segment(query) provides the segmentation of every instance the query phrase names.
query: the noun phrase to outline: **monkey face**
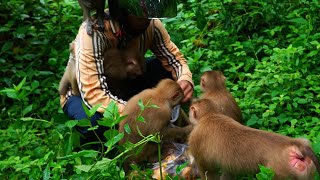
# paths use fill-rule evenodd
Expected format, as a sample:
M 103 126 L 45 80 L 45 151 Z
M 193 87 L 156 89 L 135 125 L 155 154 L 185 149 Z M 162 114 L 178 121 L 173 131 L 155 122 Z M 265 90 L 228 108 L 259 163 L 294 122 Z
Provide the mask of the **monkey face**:
M 140 66 L 138 66 L 140 65 L 134 62 L 129 62 L 127 66 L 127 75 L 128 79 L 135 79 L 139 76 L 143 74 L 143 72 Z
M 131 52 L 130 51 L 126 54 L 125 54 L 124 58 L 126 58 L 127 64 L 126 70 L 127 72 L 127 76 L 129 79 L 133 79 L 137 78 L 137 77 L 142 75 L 146 70 L 145 60 L 143 56 L 138 52 Z
M 169 103 L 171 107 L 173 107 L 179 104 L 184 97 L 183 91 L 178 83 L 171 79 L 167 78 L 168 79 L 164 79 L 159 82 L 156 87 L 160 90 L 158 94 L 165 98 L 169 100 Z

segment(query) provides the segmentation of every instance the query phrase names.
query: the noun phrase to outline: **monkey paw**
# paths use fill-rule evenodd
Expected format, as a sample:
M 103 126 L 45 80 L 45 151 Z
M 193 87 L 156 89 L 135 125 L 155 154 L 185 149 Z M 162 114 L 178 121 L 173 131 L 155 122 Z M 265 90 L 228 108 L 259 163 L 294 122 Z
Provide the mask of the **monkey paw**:
M 93 22 L 92 21 L 88 19 L 86 22 L 86 30 L 87 34 L 91 36 L 93 32 Z

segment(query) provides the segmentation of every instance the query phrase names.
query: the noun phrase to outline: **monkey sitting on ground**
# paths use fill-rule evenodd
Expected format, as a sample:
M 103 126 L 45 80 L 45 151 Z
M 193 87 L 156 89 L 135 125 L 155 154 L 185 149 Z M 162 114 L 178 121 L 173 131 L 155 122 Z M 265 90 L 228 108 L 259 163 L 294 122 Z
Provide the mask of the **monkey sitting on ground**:
M 307 139 L 299 138 L 292 138 L 275 133 L 251 128 L 243 125 L 229 117 L 222 114 L 217 114 L 217 110 L 214 104 L 209 99 L 201 99 L 193 103 L 190 107 L 189 117 L 191 122 L 195 124 L 195 126 L 189 137 L 189 146 L 188 153 L 191 161 L 194 161 L 200 172 L 201 179 L 219 179 L 218 170 L 220 168 L 222 172 L 222 178 L 229 179 L 234 179 L 236 175 L 245 174 L 258 173 L 259 169 L 258 165 L 263 165 L 272 169 L 275 173 L 274 179 L 282 180 L 287 179 L 309 180 L 313 179 L 316 169 L 320 173 L 320 165 L 316 155 L 312 150 Z
M 170 120 L 173 108 L 180 103 L 184 96 L 183 92 L 181 88 L 178 83 L 170 79 L 163 79 L 157 84 L 155 88 L 143 90 L 143 91 L 129 99 L 123 111 L 123 115 L 128 115 L 124 120 L 119 123 L 119 132 L 124 132 L 124 138 L 120 142 L 120 144 L 124 144 L 127 140 L 132 143 L 136 143 L 142 139 L 138 131 L 142 132 L 142 135 L 146 136 L 160 132 L 164 140 L 169 137 L 180 136 L 184 133 L 191 133 L 183 131 L 183 128 L 177 127 L 172 128 L 168 127 Z M 135 163 L 140 164 L 146 161 L 150 162 L 154 162 L 154 160 L 157 156 L 157 145 L 149 141 L 143 148 L 139 154 L 135 155 L 133 150 L 131 153 L 131 156 L 126 160 L 124 164 L 125 170 L 128 170 L 130 164 Z M 143 105 L 150 101 L 150 103 L 158 106 L 160 108 L 152 108 L 152 107 L 144 109 L 141 115 L 144 118 L 145 122 L 141 122 L 136 119 L 141 111 L 138 102 L 141 98 Z M 124 127 L 127 123 L 131 130 L 130 134 L 125 133 Z
M 212 100 L 219 108 L 220 113 L 221 113 L 232 118 L 237 121 L 243 124 L 243 120 L 241 111 L 237 103 L 232 95 L 228 90 L 225 83 L 226 82 L 226 78 L 221 71 L 206 71 L 201 77 L 201 81 L 200 83 L 201 89 L 203 93 L 200 97 L 200 99 L 206 98 Z
M 92 29 L 94 25 L 94 24 L 91 19 L 91 16 L 90 11 L 95 9 L 96 10 L 98 25 L 98 29 L 99 31 L 103 31 L 104 29 L 104 16 L 105 0 L 78 0 L 79 5 L 80 5 L 83 12 L 83 21 L 87 21 L 87 25 L 86 30 L 88 35 L 92 35 Z
M 104 63 L 103 63 L 105 74 L 107 78 L 108 87 L 112 94 L 116 95 L 121 98 L 126 97 L 127 91 L 126 83 L 126 79 L 133 79 L 141 75 L 145 72 L 146 67 L 145 66 L 145 59 L 143 55 L 142 55 L 133 48 L 129 48 L 124 50 L 114 49 L 107 50 L 104 54 Z M 70 85 L 73 92 L 73 94 L 79 96 L 80 94 L 76 77 L 76 63 L 74 55 L 74 41 L 70 45 L 70 56 L 73 56 L 69 60 L 68 65 L 59 84 L 59 92 L 62 96 L 66 94 Z

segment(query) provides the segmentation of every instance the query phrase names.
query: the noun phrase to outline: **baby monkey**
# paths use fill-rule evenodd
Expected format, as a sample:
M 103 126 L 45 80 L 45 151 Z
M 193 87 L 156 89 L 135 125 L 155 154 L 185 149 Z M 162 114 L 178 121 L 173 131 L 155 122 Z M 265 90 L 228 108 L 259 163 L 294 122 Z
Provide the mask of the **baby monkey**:
M 200 83 L 201 89 L 203 93 L 200 97 L 200 99 L 206 98 L 211 100 L 215 103 L 218 108 L 219 112 L 234 119 L 235 120 L 241 123 L 243 122 L 242 114 L 240 109 L 237 103 L 232 95 L 228 90 L 226 86 L 226 78 L 221 71 L 208 71 L 203 73 Z
M 207 99 L 201 99 L 193 103 L 190 107 L 190 112 L 189 116 L 190 120 L 195 126 L 189 137 L 189 146 L 188 153 L 191 161 L 196 164 L 200 172 L 201 179 L 219 179 L 218 170 L 220 168 L 222 172 L 222 179 L 235 179 L 236 176 L 242 174 L 250 174 L 259 172 L 259 165 L 263 165 L 272 169 L 275 173 L 274 179 L 284 180 L 285 179 L 310 180 L 314 179 L 315 171 L 320 172 L 320 166 L 318 158 L 312 150 L 308 139 L 298 138 L 293 138 L 271 132 L 256 129 L 245 126 L 235 121 L 231 118 L 222 114 L 218 114 L 214 103 Z
M 96 10 L 98 25 L 98 29 L 99 31 L 103 31 L 104 29 L 104 16 L 105 0 L 78 0 L 79 5 L 80 5 L 83 12 L 83 21 L 87 21 L 87 25 L 86 30 L 88 35 L 92 35 L 92 29 L 94 25 L 94 24 L 91 19 L 91 16 L 90 11 L 95 9 Z
M 126 79 L 134 79 L 143 74 L 146 70 L 145 63 L 145 59 L 143 55 L 139 52 L 132 48 L 118 50 L 120 49 L 108 49 L 104 54 L 104 62 L 103 60 L 104 73 L 107 78 L 108 87 L 112 94 L 119 96 L 121 98 L 126 97 L 128 90 L 126 86 Z M 59 84 L 59 93 L 64 96 L 67 92 L 70 85 L 73 93 L 71 94 L 79 96 L 80 94 L 76 77 L 76 62 L 74 54 L 75 54 L 75 42 L 70 43 L 70 55 L 68 65 Z

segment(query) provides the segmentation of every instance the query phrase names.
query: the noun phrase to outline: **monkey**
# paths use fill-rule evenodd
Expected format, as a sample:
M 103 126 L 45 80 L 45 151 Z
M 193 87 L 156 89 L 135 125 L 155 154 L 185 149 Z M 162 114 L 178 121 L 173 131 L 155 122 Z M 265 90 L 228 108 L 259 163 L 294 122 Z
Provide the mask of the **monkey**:
M 80 5 L 83 12 L 83 21 L 87 21 L 87 25 L 86 30 L 88 35 L 92 35 L 92 29 L 94 24 L 91 19 L 91 16 L 90 11 L 94 9 L 96 10 L 98 25 L 98 29 L 99 31 L 103 31 L 104 29 L 104 16 L 105 0 L 78 0 L 79 5 Z
M 225 84 L 226 80 L 226 78 L 221 71 L 205 71 L 201 77 L 200 86 L 203 93 L 200 97 L 200 99 L 203 98 L 209 99 L 213 101 L 219 108 L 221 113 L 228 116 L 241 123 L 243 122 L 242 113 L 240 109 L 240 108 L 232 95 L 227 89 Z
M 103 60 L 104 73 L 106 76 L 109 89 L 113 94 L 123 98 L 123 97 L 127 98 L 126 79 L 133 79 L 143 74 L 146 70 L 145 59 L 143 55 L 132 48 L 129 48 L 125 50 L 111 49 L 104 52 L 104 62 Z M 79 96 L 80 94 L 77 82 L 76 75 L 76 62 L 74 56 L 74 41 L 70 45 L 70 56 L 73 56 L 69 60 L 68 65 L 59 84 L 59 92 L 62 96 L 66 94 L 70 85 L 73 92 L 73 94 Z
M 143 74 L 146 70 L 146 62 L 144 56 L 133 48 L 129 48 L 124 50 L 115 49 L 111 49 L 106 51 L 104 57 L 104 64 L 105 74 L 107 78 L 107 82 L 109 90 L 115 95 L 125 100 L 129 99 L 128 95 L 127 80 L 135 79 Z
M 136 143 L 142 139 L 138 131 L 140 131 L 143 136 L 145 136 L 159 132 L 163 140 L 167 137 L 178 136 L 182 133 L 186 133 L 180 127 L 172 128 L 168 126 L 172 112 L 173 108 L 180 103 L 184 96 L 183 92 L 181 88 L 178 83 L 171 79 L 163 79 L 155 87 L 150 89 L 146 89 L 129 99 L 123 111 L 123 115 L 128 115 L 125 119 L 119 123 L 119 132 L 124 134 L 124 138 L 120 140 L 119 144 L 122 145 L 128 141 L 132 143 Z M 141 153 L 134 156 L 134 152 L 131 152 L 130 157 L 125 160 L 124 164 L 124 168 L 127 172 L 129 165 L 133 163 L 140 164 L 146 161 L 149 162 L 154 162 L 154 158 L 157 157 L 157 145 L 149 141 L 142 149 Z M 140 98 L 145 105 L 149 100 L 151 104 L 154 104 L 160 108 L 147 108 L 142 111 L 141 116 L 144 117 L 145 122 L 141 122 L 136 120 L 137 117 L 141 111 L 138 105 Z M 130 134 L 125 133 L 124 127 L 127 123 L 131 130 Z
M 72 93 L 79 96 L 80 94 L 77 83 L 76 74 L 76 65 L 74 53 L 74 40 L 73 42 L 69 44 L 69 48 L 70 54 L 69 60 L 65 71 L 60 81 L 59 86 L 59 94 L 61 95 L 65 95 L 71 85 Z
M 189 110 L 189 117 L 191 122 L 195 124 L 194 128 L 190 134 L 188 142 L 189 146 L 188 153 L 191 163 L 195 164 L 200 173 L 201 179 L 218 179 L 219 177 L 217 170 L 221 169 L 222 173 L 221 179 L 234 179 L 235 176 L 243 173 L 248 174 L 259 172 L 258 165 L 263 165 L 272 169 L 275 173 L 274 179 L 285 179 L 312 180 L 316 170 L 320 173 L 320 166 L 318 158 L 312 150 L 309 141 L 303 138 L 293 138 L 272 132 L 251 128 L 243 125 L 229 117 L 218 112 L 214 104 L 209 99 L 201 99 L 192 103 Z

